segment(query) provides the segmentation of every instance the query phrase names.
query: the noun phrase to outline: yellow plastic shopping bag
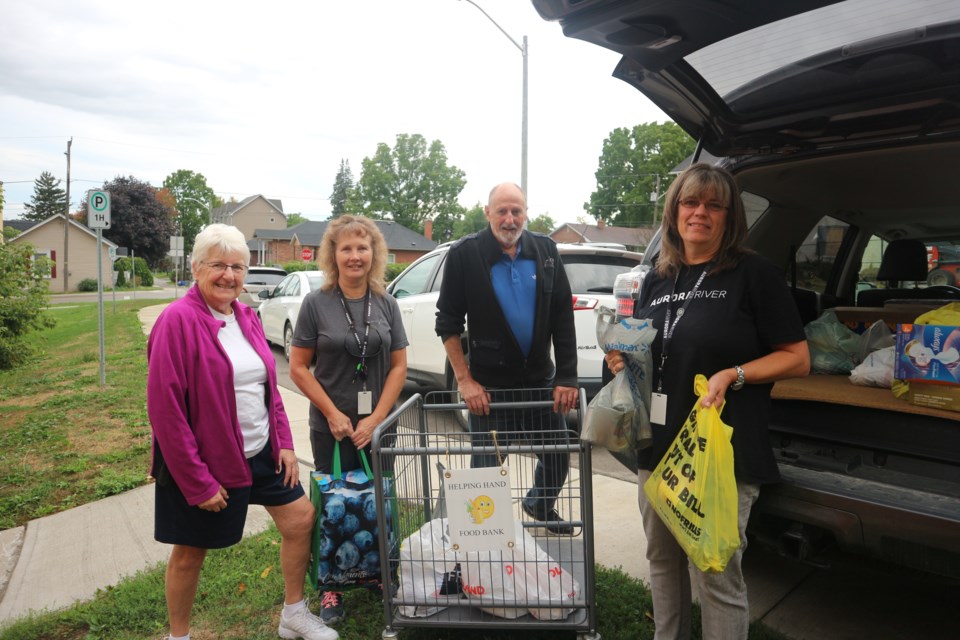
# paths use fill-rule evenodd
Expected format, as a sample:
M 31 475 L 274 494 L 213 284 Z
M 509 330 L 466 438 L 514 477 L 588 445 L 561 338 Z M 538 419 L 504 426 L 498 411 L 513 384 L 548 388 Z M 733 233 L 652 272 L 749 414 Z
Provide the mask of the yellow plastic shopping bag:
M 703 572 L 722 572 L 740 544 L 738 525 L 738 500 L 731 440 L 733 429 L 722 422 L 717 407 L 704 408 L 698 399 L 707 393 L 707 378 L 698 374 L 693 385 L 698 398 L 684 425 L 665 455 L 644 485 L 644 491 L 651 504 L 694 564 Z

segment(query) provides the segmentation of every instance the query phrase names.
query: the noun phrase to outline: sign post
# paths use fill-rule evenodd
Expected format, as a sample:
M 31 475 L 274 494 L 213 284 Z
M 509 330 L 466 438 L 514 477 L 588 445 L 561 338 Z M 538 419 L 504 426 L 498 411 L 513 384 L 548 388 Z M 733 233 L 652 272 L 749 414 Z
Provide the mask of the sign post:
M 175 299 L 179 298 L 178 287 L 179 287 L 181 260 L 184 254 L 184 236 L 170 236 L 170 248 L 169 255 L 175 259 Z
M 97 243 L 96 247 L 98 271 L 98 307 L 100 362 L 100 386 L 102 392 L 105 388 L 105 358 L 103 304 L 102 230 L 110 228 L 111 218 L 110 193 L 106 191 L 92 190 L 88 192 L 88 228 L 96 229 Z
M 111 286 L 113 305 L 113 315 L 116 316 L 116 278 L 114 268 L 117 257 L 117 247 L 111 246 L 108 250 L 110 262 Z

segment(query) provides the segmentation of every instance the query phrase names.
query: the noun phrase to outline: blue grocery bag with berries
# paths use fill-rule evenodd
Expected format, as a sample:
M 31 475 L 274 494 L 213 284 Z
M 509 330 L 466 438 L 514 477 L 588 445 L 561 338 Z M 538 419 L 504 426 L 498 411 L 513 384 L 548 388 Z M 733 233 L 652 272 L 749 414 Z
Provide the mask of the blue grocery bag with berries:
M 378 538 L 377 510 L 382 508 L 390 530 L 387 539 L 391 540 L 394 534 L 393 513 L 394 480 L 390 474 L 382 478 L 385 503 L 377 505 L 374 478 L 364 450 L 357 451 L 363 468 L 342 473 L 340 461 L 340 443 L 336 442 L 334 450 L 332 474 L 312 472 L 310 482 L 310 498 L 317 511 L 317 520 L 312 539 L 312 555 L 309 571 L 310 584 L 316 589 L 342 590 L 354 587 L 377 588 L 381 582 L 381 568 Z

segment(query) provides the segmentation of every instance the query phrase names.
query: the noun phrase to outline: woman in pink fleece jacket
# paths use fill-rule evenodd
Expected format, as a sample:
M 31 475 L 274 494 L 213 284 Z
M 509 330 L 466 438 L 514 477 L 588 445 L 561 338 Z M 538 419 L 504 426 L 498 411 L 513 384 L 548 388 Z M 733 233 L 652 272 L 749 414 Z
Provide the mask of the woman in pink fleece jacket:
M 278 390 L 275 362 L 254 311 L 235 301 L 242 288 L 250 256 L 243 234 L 232 225 L 210 224 L 196 237 L 191 264 L 195 283 L 185 297 L 169 305 L 159 317 L 148 339 L 148 412 L 153 432 L 153 462 L 151 472 L 156 479 L 155 539 L 173 545 L 166 573 L 166 595 L 172 640 L 189 639 L 190 615 L 207 549 L 231 546 L 241 539 L 249 503 L 264 505 L 281 534 L 280 562 L 285 584 L 285 600 L 278 631 L 281 639 L 336 640 L 339 635 L 309 611 L 304 600 L 304 582 L 316 513 L 299 483 L 299 467 L 288 422 Z

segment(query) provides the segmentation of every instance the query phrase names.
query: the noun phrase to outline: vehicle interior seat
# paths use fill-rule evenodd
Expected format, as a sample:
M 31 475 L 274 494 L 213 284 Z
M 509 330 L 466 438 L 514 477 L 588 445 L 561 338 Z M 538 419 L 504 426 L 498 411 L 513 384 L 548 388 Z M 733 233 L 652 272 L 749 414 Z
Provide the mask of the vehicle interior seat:
M 960 300 L 960 288 L 949 286 L 933 286 L 921 288 L 916 286 L 916 282 L 927 282 L 928 262 L 926 246 L 922 241 L 913 239 L 899 239 L 891 242 L 884 251 L 877 275 L 877 281 L 886 282 L 887 288 L 866 289 L 860 292 L 857 297 L 856 305 L 860 307 L 881 307 L 889 300 Z M 913 282 L 914 288 L 900 288 L 900 283 Z

